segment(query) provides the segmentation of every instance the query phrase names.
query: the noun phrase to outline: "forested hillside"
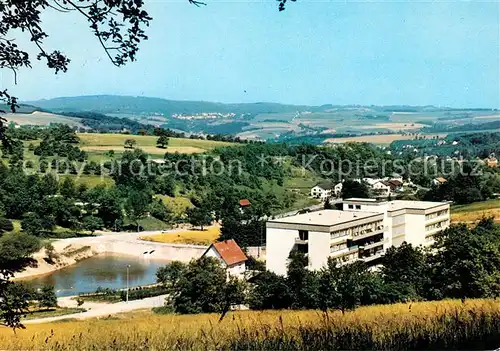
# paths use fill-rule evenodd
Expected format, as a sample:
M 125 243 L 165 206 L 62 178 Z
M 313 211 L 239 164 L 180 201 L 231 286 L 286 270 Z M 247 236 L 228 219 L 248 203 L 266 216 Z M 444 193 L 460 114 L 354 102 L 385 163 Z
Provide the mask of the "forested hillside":
M 37 106 L 57 112 L 95 111 L 103 113 L 146 114 L 156 113 L 169 116 L 173 114 L 193 114 L 205 112 L 212 112 L 246 114 L 273 113 L 291 112 L 307 110 L 310 106 L 289 105 L 263 102 L 261 103 L 234 103 L 230 104 L 200 101 L 184 101 L 161 99 L 163 98 L 105 95 L 64 97 L 45 100 L 39 100 L 31 102 Z

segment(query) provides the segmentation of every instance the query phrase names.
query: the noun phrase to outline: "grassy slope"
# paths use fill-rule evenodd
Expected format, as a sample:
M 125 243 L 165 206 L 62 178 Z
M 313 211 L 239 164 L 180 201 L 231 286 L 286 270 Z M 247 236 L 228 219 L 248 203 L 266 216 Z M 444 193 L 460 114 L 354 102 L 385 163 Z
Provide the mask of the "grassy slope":
M 451 218 L 452 222 L 470 222 L 477 221 L 484 217 L 489 217 L 493 216 L 496 221 L 500 221 L 500 199 L 493 199 L 487 201 L 472 203 L 472 204 L 452 206 L 451 211 Z
M 120 153 L 125 151 L 124 144 L 125 140 L 132 139 L 136 141 L 136 147 L 143 149 L 147 153 L 154 155 L 163 155 L 167 152 L 172 153 L 176 152 L 183 153 L 200 153 L 212 150 L 216 147 L 234 145 L 233 143 L 205 140 L 201 140 L 178 138 L 170 138 L 167 149 L 157 148 L 156 143 L 158 137 L 152 136 L 142 136 L 119 134 L 78 134 L 81 140 L 80 145 L 83 150 L 100 154 L 110 150 Z
M 191 202 L 188 198 L 180 196 L 175 197 L 171 197 L 164 195 L 156 195 L 156 197 L 161 199 L 164 204 L 170 209 L 175 216 L 179 217 L 183 215 L 187 209 L 188 208 L 193 207 L 193 206 Z
M 373 143 L 379 145 L 387 145 L 391 143 L 396 140 L 412 140 L 416 137 L 412 135 L 390 134 L 385 134 L 383 135 L 370 135 L 353 137 L 337 138 L 331 138 L 324 141 L 326 143 L 333 143 L 358 142 L 364 142 Z M 426 138 L 430 139 L 436 136 L 442 137 L 446 137 L 447 133 L 438 133 L 434 134 L 425 134 Z
M 230 312 L 222 322 L 218 323 L 219 315 L 213 314 L 189 315 L 153 315 L 149 312 L 140 312 L 115 316 L 106 319 L 77 321 L 62 321 L 55 323 L 28 325 L 27 330 L 18 330 L 15 335 L 8 328 L 0 327 L 0 349 L 53 349 L 64 350 L 87 349 L 117 349 L 126 350 L 149 349 L 165 350 L 170 349 L 228 349 L 229 344 L 245 339 L 253 341 L 260 340 L 268 341 L 281 337 L 287 338 L 295 337 L 294 341 L 301 345 L 301 349 L 308 349 L 314 342 L 319 349 L 334 349 L 327 336 L 339 335 L 339 343 L 357 339 L 374 344 L 385 345 L 385 349 L 404 348 L 405 342 L 412 344 L 410 340 L 440 340 L 442 336 L 459 337 L 466 328 L 469 339 L 485 328 L 476 323 L 488 323 L 492 319 L 482 319 L 478 317 L 475 325 L 467 324 L 480 312 L 486 312 L 498 322 L 500 315 L 500 300 L 468 300 L 463 304 L 458 300 L 447 300 L 436 302 L 415 302 L 408 304 L 400 304 L 362 307 L 352 312 L 346 312 L 344 316 L 338 311 L 330 311 L 327 316 L 318 311 L 248 311 Z M 464 323 L 453 330 L 453 318 L 460 319 Z M 258 349 L 270 349 L 263 345 Z M 282 347 L 288 345 L 282 340 Z M 446 314 L 447 318 L 438 318 Z M 394 342 L 392 348 L 388 342 Z
M 60 115 L 50 113 L 35 111 L 31 113 L 14 113 L 16 114 L 9 113 L 4 116 L 8 122 L 13 122 L 20 125 L 47 125 L 53 123 L 67 124 L 68 125 L 78 127 L 83 127 L 83 124 L 81 123 L 81 119 L 77 118 L 68 117 Z
M 170 138 L 167 150 L 156 147 L 157 136 L 142 136 L 119 134 L 106 134 L 80 133 L 80 147 L 88 152 L 88 160 L 99 163 L 114 159 L 108 155 L 109 150 L 115 150 L 114 160 L 119 158 L 125 150 L 124 145 L 125 140 L 132 139 L 136 141 L 136 147 L 143 150 L 153 158 L 162 158 L 165 152 L 196 153 L 207 152 L 221 146 L 237 146 L 241 144 L 215 141 L 177 138 Z M 280 193 L 288 189 L 300 194 L 298 199 L 288 210 L 293 210 L 316 204 L 317 200 L 308 198 L 310 189 L 318 180 L 310 172 L 291 166 L 292 175 L 286 179 L 284 188 L 270 184 L 266 187 L 269 192 Z M 84 184 L 91 188 L 100 185 L 109 186 L 114 183 L 110 177 L 80 174 L 82 175 L 70 175 L 58 176 L 61 180 L 65 177 L 72 177 L 77 184 Z M 187 207 L 191 206 L 189 200 L 179 196 L 174 199 L 166 197 L 161 197 L 166 205 L 178 216 L 182 215 Z M 33 163 L 34 169 L 38 169 L 40 159 L 27 149 L 30 144 L 38 145 L 40 140 L 24 142 L 25 150 L 24 157 Z M 153 229 L 165 229 L 161 223 L 151 223 L 145 220 L 144 227 Z M 46 159 L 50 162 L 55 157 L 49 157 Z M 80 169 L 79 163 L 76 170 Z
M 28 314 L 27 315 L 25 319 L 28 320 L 33 319 L 44 318 L 53 317 L 71 314 L 77 313 L 85 311 L 85 309 L 83 308 L 63 308 L 57 307 L 59 308 L 52 308 L 45 310 L 44 309 L 38 310 L 33 311 Z

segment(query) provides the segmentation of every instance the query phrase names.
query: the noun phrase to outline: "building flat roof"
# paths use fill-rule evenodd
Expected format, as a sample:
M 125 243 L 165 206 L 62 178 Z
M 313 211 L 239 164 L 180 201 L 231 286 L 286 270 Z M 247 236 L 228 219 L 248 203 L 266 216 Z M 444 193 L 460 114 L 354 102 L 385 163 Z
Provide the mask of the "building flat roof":
M 330 210 L 322 210 L 313 212 L 277 219 L 267 221 L 269 222 L 285 223 L 296 224 L 305 224 L 314 225 L 331 226 L 339 224 L 346 223 L 356 220 L 381 215 L 378 213 L 370 212 Z
M 361 202 L 359 201 L 364 202 L 377 202 L 377 199 L 369 198 L 347 198 L 349 199 L 345 199 L 345 201 L 354 201 Z
M 404 200 L 382 201 L 377 201 L 376 199 L 364 198 L 350 198 L 343 201 L 347 203 L 351 202 L 358 203 L 363 203 L 381 205 L 387 205 L 389 211 L 394 211 L 404 209 L 421 209 L 423 210 L 447 204 L 450 202 L 440 202 L 422 201 Z
M 413 209 L 427 209 L 432 208 L 438 206 L 447 204 L 447 202 L 439 202 L 423 201 L 401 200 L 397 200 L 389 202 L 388 201 L 389 210 L 391 211 L 408 208 Z

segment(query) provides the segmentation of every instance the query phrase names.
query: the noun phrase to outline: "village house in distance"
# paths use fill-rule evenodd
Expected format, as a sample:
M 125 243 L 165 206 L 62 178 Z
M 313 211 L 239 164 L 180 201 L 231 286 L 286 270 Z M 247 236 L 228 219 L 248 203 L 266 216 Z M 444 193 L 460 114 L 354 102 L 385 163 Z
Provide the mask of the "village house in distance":
M 381 179 L 375 178 L 352 179 L 358 182 L 364 182 L 374 193 L 374 194 L 380 197 L 386 197 L 392 194 L 395 194 L 403 190 L 403 185 L 405 185 L 401 176 L 397 175 Z M 310 192 L 311 197 L 320 199 L 323 201 L 330 198 L 340 196 L 343 188 L 343 182 L 334 183 L 330 180 L 323 180 L 313 187 Z M 407 181 L 406 185 L 412 185 L 411 181 Z
M 285 275 L 290 252 L 296 250 L 305 253 L 308 258 L 308 267 L 315 270 L 320 269 L 326 265 L 330 257 L 335 258 L 341 263 L 351 263 L 357 260 L 362 260 L 371 265 L 377 265 L 387 249 L 392 246 L 400 246 L 404 241 L 415 246 L 429 246 L 434 242 L 433 235 L 448 227 L 450 223 L 450 203 L 443 202 L 407 201 L 403 200 L 387 201 L 378 201 L 374 199 L 365 199 L 351 198 L 343 201 L 343 211 L 335 210 L 324 210 L 271 220 L 266 223 L 266 245 L 267 255 L 266 268 L 276 274 Z

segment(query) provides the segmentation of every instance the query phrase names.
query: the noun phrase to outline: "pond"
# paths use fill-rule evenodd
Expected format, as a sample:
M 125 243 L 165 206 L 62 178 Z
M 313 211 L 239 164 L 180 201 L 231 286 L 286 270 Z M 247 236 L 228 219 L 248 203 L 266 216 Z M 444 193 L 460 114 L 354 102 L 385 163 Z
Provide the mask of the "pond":
M 27 280 L 28 284 L 34 286 L 35 288 L 45 284 L 54 285 L 57 296 L 70 296 L 84 293 L 95 292 L 98 287 L 114 289 L 121 289 L 126 288 L 127 270 L 127 266 L 130 265 L 129 272 L 129 286 L 131 287 L 151 284 L 156 282 L 156 273 L 158 269 L 169 262 L 165 260 L 157 260 L 141 258 L 131 256 L 111 255 L 108 254 L 104 255 L 100 255 L 89 258 L 69 267 L 56 271 L 50 274 Z

